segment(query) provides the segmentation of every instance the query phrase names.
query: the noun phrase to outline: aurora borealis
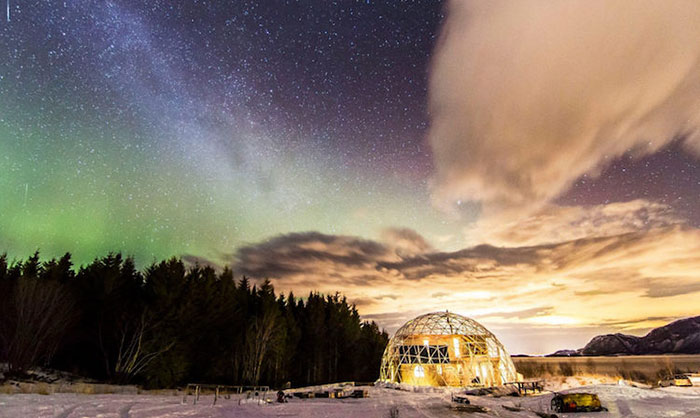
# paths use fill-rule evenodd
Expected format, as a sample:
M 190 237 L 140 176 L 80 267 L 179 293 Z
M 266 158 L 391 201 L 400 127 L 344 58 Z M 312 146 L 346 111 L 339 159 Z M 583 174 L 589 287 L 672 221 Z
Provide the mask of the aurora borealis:
M 546 352 L 558 348 L 575 348 L 603 329 L 639 332 L 672 319 L 698 313 L 692 302 L 700 290 L 700 164 L 697 135 L 700 97 L 698 34 L 700 11 L 694 2 L 675 1 L 661 13 L 653 2 L 587 7 L 583 1 L 544 9 L 536 2 L 480 4 L 476 2 L 312 1 L 60 2 L 12 1 L 10 18 L 0 21 L 0 252 L 22 258 L 38 249 L 45 258 L 71 251 L 78 265 L 113 250 L 134 256 L 140 267 L 169 256 L 224 266 L 259 279 L 269 276 L 279 290 L 345 292 L 365 314 L 390 329 L 416 312 L 446 308 L 478 319 L 497 331 L 511 351 Z M 626 24 L 604 17 L 625 15 Z
M 183 253 L 213 256 L 240 243 L 282 232 L 318 228 L 328 232 L 358 233 L 352 214 L 367 212 L 360 231 L 367 235 L 391 218 L 408 215 L 424 226 L 440 224 L 421 215 L 430 209 L 424 183 L 430 161 L 422 142 L 425 129 L 425 77 L 427 55 L 437 24 L 439 8 L 417 22 L 399 19 L 402 7 L 382 6 L 388 26 L 366 21 L 366 15 L 376 16 L 378 6 L 360 4 L 347 8 L 339 4 L 311 14 L 314 5 L 301 3 L 281 9 L 273 5 L 240 2 L 226 6 L 198 2 L 172 9 L 164 4 L 140 8 L 134 4 L 111 3 L 102 8 L 88 2 L 55 6 L 51 2 L 15 3 L 12 21 L 2 26 L 2 47 L 7 58 L 2 65 L 3 131 L 3 195 L 13 197 L 4 201 L 4 230 L 18 241 L 9 249 L 21 252 L 39 246 L 48 256 L 72 247 L 79 262 L 117 246 L 141 260 Z M 414 15 L 423 14 L 423 8 L 414 5 Z M 336 60 L 347 53 L 352 62 Z

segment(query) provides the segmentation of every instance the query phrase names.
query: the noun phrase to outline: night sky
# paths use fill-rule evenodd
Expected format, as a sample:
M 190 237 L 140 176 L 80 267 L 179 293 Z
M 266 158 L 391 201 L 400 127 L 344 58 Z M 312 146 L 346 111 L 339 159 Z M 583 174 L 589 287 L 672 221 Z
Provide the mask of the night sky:
M 699 292 L 700 162 L 694 143 L 695 121 L 678 111 L 679 124 L 660 131 L 640 117 L 635 124 L 652 138 L 623 140 L 634 123 L 615 124 L 616 112 L 596 128 L 596 138 L 608 134 L 615 143 L 594 139 L 577 149 L 570 144 L 585 142 L 590 115 L 575 120 L 576 112 L 592 103 L 574 96 L 563 120 L 540 136 L 542 123 L 526 125 L 541 108 L 544 115 L 559 96 L 547 95 L 542 107 L 512 83 L 528 79 L 527 62 L 494 53 L 523 39 L 522 51 L 527 52 L 527 23 L 553 17 L 521 10 L 502 12 L 507 6 L 446 5 L 437 1 L 66 1 L 2 0 L 3 18 L 0 22 L 0 251 L 21 259 L 38 249 L 46 259 L 71 251 L 77 266 L 113 250 L 134 256 L 140 267 L 170 255 L 218 266 L 228 265 L 255 278 L 271 277 L 279 290 L 343 291 L 356 301 L 361 312 L 391 330 L 414 313 L 445 308 L 475 317 L 496 330 L 512 351 L 544 352 L 556 348 L 575 348 L 600 330 L 642 331 L 675 318 L 700 313 L 680 306 Z M 498 22 L 523 15 L 524 31 L 498 41 L 474 21 Z M 479 63 L 479 71 L 464 70 L 450 45 L 459 45 L 462 28 L 473 28 L 464 35 L 467 61 Z M 637 249 L 616 259 L 576 258 L 570 253 L 613 252 L 627 245 Z M 697 101 L 669 95 L 664 103 L 678 103 L 690 114 L 700 114 Z M 653 67 L 639 77 L 642 92 L 655 81 Z M 687 76 L 681 85 L 690 93 L 698 91 L 698 79 Z M 674 39 L 653 46 L 663 51 L 683 47 Z M 623 116 L 624 100 L 602 100 Z M 612 307 L 598 315 L 582 313 L 601 303 Z M 630 308 L 646 299 L 654 306 L 643 313 Z M 572 331 L 559 339 L 551 335 L 563 323 Z M 536 292 L 560 295 L 560 302 L 544 301 Z M 537 141 L 554 131 L 558 142 Z M 606 85 L 611 98 L 626 94 Z M 581 140 L 561 126 L 575 126 Z M 541 60 L 543 67 L 556 68 L 556 61 Z M 565 92 L 556 109 L 569 106 Z M 544 335 L 552 338 L 550 345 L 535 341 Z M 649 248 L 651 238 L 666 249 Z M 534 78 L 528 89 L 545 86 Z M 640 25 L 661 25 L 640 17 Z M 532 341 L 518 341 L 527 330 Z M 545 121 L 558 119 L 552 110 Z
M 425 140 L 427 66 L 441 16 L 440 5 L 430 2 L 412 4 L 351 2 L 260 2 L 186 2 L 176 7 L 170 2 L 62 3 L 25 1 L 11 4 L 11 19 L 0 27 L 0 98 L 2 104 L 3 240 L 11 240 L 10 251 L 20 253 L 39 247 L 46 256 L 71 249 L 81 263 L 104 251 L 120 249 L 143 261 L 180 253 L 206 255 L 275 233 L 309 229 L 369 234 L 391 220 L 439 231 L 442 220 L 430 212 L 426 181 L 432 166 Z M 367 213 L 361 226 L 351 218 L 353 213 Z

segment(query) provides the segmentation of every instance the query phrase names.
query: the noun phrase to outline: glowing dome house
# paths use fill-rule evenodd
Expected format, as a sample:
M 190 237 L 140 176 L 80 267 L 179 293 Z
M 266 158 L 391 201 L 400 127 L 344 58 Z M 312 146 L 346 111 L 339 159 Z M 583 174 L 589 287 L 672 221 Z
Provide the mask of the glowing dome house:
M 419 316 L 405 323 L 390 340 L 383 355 L 379 380 L 388 383 L 403 383 L 416 386 L 447 386 L 458 387 L 481 386 L 496 386 L 518 380 L 518 375 L 509 354 L 493 334 L 474 320 L 450 312 L 435 312 Z

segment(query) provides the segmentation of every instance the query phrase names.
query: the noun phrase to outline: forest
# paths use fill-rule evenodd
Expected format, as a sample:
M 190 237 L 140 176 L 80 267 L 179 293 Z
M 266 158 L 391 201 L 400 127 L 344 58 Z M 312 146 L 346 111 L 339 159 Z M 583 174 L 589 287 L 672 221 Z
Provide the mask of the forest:
M 37 365 L 65 371 L 87 378 L 121 384 L 138 384 L 148 388 L 174 387 L 192 382 L 238 385 L 298 386 L 339 381 L 374 381 L 378 376 L 379 364 L 389 336 L 373 322 L 362 321 L 356 308 L 339 294 L 327 295 L 312 292 L 303 298 L 276 293 L 270 280 L 255 283 L 245 277 L 236 280 L 231 269 L 216 270 L 210 266 L 188 265 L 176 258 L 156 262 L 141 271 L 136 267 L 133 259 L 113 252 L 75 269 L 69 253 L 60 258 L 42 261 L 38 252 L 24 260 L 8 261 L 7 255 L 0 255 L 0 363 L 6 363 L 6 377 L 21 377 Z

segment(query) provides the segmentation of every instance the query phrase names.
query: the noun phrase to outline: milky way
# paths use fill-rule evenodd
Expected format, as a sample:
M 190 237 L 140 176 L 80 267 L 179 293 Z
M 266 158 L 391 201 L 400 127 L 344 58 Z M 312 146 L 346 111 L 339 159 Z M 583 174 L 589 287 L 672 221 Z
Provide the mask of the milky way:
M 374 234 L 387 223 L 421 225 L 430 230 L 440 230 L 443 220 L 424 215 L 431 212 L 425 183 L 432 163 L 424 143 L 427 65 L 441 16 L 439 5 L 429 2 L 412 4 L 356 2 L 317 4 L 313 2 L 189 2 L 185 4 L 121 2 L 24 2 L 13 5 L 13 20 L 0 28 L 0 93 L 2 106 L 3 234 L 13 254 L 39 247 L 47 256 L 71 249 L 82 262 L 105 250 L 123 250 L 143 260 L 185 252 L 217 258 L 216 251 L 229 252 L 235 244 L 284 231 L 318 229 L 328 232 Z

